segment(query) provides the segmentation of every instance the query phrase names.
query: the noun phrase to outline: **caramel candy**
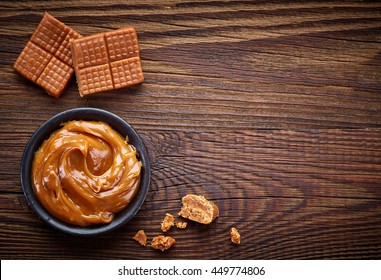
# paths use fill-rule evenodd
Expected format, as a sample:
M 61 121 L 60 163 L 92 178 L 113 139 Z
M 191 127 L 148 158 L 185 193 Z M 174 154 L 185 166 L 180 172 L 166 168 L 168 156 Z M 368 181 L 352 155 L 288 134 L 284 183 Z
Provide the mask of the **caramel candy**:
M 231 242 L 235 244 L 240 244 L 241 240 L 241 237 L 237 229 L 233 227 L 232 226 L 230 233 Z
M 96 34 L 71 41 L 71 47 L 73 55 L 73 59 L 80 95 L 83 96 L 99 92 L 126 87 L 137 84 L 142 83 L 144 79 L 139 56 L 140 52 L 138 42 L 137 35 L 133 27 L 127 27 L 118 30 Z
M 157 249 L 163 251 L 167 250 L 175 244 L 175 239 L 169 236 L 166 236 L 160 235 L 155 237 L 154 237 L 151 244 L 152 248 Z
M 69 41 L 82 36 L 49 14 L 45 13 L 41 21 L 14 64 L 14 69 L 21 75 L 45 89 L 50 96 L 59 97 L 67 85 L 74 72 Z
M 144 246 L 146 246 L 147 238 L 146 234 L 145 234 L 144 230 L 140 230 L 135 234 L 136 235 L 132 238 L 136 241 L 141 245 Z
M 181 229 L 185 229 L 186 228 L 188 223 L 186 222 L 177 222 L 176 225 L 177 228 Z
M 181 210 L 178 214 L 183 217 L 199 223 L 205 224 L 209 224 L 219 215 L 219 211 L 218 207 L 214 203 L 207 200 L 204 196 L 200 196 L 189 194 L 182 198 L 182 206 Z
M 174 219 L 173 215 L 172 215 L 168 213 L 167 213 L 162 223 L 161 224 L 161 229 L 163 232 L 167 232 L 173 225 L 174 227 Z

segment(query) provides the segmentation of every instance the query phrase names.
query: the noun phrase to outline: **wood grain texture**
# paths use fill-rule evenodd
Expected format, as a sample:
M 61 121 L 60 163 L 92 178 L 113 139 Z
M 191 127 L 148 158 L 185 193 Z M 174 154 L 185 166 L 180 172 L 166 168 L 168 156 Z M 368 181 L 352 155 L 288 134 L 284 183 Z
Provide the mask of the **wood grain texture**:
M 381 252 L 381 190 L 379 185 L 381 178 L 381 132 L 377 129 L 365 130 L 318 130 L 302 132 L 283 130 L 212 132 L 143 132 L 142 136 L 150 152 L 152 172 L 152 182 L 149 194 L 140 212 L 128 225 L 106 236 L 88 239 L 82 239 L 65 236 L 47 228 L 30 210 L 18 186 L 18 175 L 12 166 L 6 171 L 14 177 L 2 183 L 8 188 L 1 193 L 0 214 L 2 223 L 1 238 L 6 249 L 2 251 L 3 257 L 64 258 L 234 258 L 242 259 L 323 258 L 370 258 L 379 257 Z M 141 247 L 130 238 L 140 229 L 144 229 L 150 239 L 160 233 L 160 223 L 167 212 L 176 216 L 181 206 L 181 197 L 189 193 L 202 194 L 214 201 L 220 208 L 220 217 L 209 226 L 191 224 L 184 230 L 171 229 L 168 234 L 177 239 L 176 245 L 167 252 L 163 253 Z M 242 233 L 242 246 L 235 246 L 229 242 L 229 230 L 234 225 Z M 16 154 L 21 149 L 21 145 L 10 150 Z
M 376 1 L 238 1 L 199 0 L 178 1 L 4 1 L 0 4 L 0 259 L 25 259 L 251 259 L 381 259 L 381 4 Z M 23 150 L 31 135 L 46 119 L 64 110 L 78 107 L 97 107 L 116 113 L 129 122 L 141 135 L 148 149 L 152 167 L 152 181 L 147 198 L 137 216 L 124 227 L 104 236 L 86 239 L 64 235 L 49 228 L 38 219 L 28 206 L 20 186 L 20 162 Z M 81 98 L 74 78 L 59 99 L 51 98 L 40 88 L 20 77 L 11 67 L 40 20 L 45 10 L 83 35 L 106 31 L 133 24 L 138 33 L 145 81 L 142 85 Z M 140 229 L 144 229 L 150 239 L 160 233 L 160 222 L 167 212 L 176 215 L 180 208 L 181 197 L 189 193 L 203 194 L 220 206 L 220 217 L 209 226 L 192 223 L 184 230 L 171 229 L 170 233 L 177 241 L 174 247 L 164 253 L 141 247 L 130 238 Z M 229 242 L 229 230 L 233 225 L 242 233 L 242 245 L 235 246 Z

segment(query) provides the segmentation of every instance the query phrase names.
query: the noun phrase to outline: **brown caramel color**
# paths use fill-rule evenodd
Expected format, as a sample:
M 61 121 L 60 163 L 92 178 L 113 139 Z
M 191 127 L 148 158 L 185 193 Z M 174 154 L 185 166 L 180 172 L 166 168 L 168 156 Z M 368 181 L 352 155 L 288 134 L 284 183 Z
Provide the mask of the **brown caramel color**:
M 136 235 L 132 238 L 136 241 L 141 245 L 144 246 L 146 246 L 147 238 L 146 234 L 145 234 L 144 230 L 140 230 L 135 234 Z
M 167 213 L 162 223 L 161 224 L 161 229 L 163 232 L 167 232 L 173 225 L 174 227 L 174 219 L 173 215 L 172 215 L 168 213 Z
M 152 248 L 157 249 L 163 251 L 167 250 L 175 244 L 175 239 L 169 236 L 166 236 L 160 235 L 155 237 L 154 237 L 151 244 Z
M 102 122 L 78 121 L 72 121 L 67 123 L 60 129 L 51 135 L 41 146 L 35 155 L 32 167 L 32 179 L 34 191 L 42 205 L 55 217 L 65 222 L 81 226 L 111 222 L 115 214 L 125 208 L 134 197 L 139 187 L 142 164 L 137 158 L 137 153 L 134 147 L 130 144 L 108 125 Z
M 186 222 L 177 222 L 176 225 L 177 228 L 181 229 L 185 229 L 186 228 L 188 223 Z
M 232 226 L 230 233 L 231 242 L 235 244 L 240 244 L 241 240 L 241 237 L 237 229 L 233 227 Z
M 50 96 L 59 97 L 67 85 L 74 72 L 70 47 L 69 40 L 80 38 L 79 34 L 46 12 L 41 21 L 14 64 L 14 69 L 21 75 L 45 89 Z
M 126 87 L 137 84 L 142 83 L 144 79 L 139 56 L 140 52 L 136 32 L 133 27 L 127 27 L 118 30 L 96 34 L 72 41 L 71 46 L 74 64 L 80 95 L 83 96 L 99 92 Z
M 214 203 L 207 200 L 204 196 L 201 196 L 190 194 L 182 198 L 182 206 L 181 210 L 178 214 L 183 217 L 199 223 L 205 224 L 209 224 L 219 215 L 219 211 L 218 207 Z

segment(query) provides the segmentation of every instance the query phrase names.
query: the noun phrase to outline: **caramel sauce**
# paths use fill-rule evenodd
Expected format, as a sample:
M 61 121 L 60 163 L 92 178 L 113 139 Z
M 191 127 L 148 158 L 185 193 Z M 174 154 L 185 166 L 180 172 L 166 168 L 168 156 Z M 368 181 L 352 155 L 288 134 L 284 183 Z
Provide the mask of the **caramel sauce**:
M 127 206 L 133 198 L 137 191 L 140 183 L 141 163 L 137 158 L 137 153 L 134 147 L 130 144 L 108 125 L 102 122 L 78 121 L 71 121 L 64 124 L 62 128 L 52 134 L 41 146 L 35 155 L 32 168 L 32 179 L 34 191 L 42 205 L 55 217 L 65 222 L 81 226 L 111 222 L 115 214 Z

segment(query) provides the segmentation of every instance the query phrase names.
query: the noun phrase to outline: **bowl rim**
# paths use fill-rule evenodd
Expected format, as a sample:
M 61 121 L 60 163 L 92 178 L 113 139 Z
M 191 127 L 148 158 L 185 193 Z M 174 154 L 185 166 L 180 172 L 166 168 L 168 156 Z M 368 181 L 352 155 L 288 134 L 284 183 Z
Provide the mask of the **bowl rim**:
M 64 233 L 79 236 L 95 236 L 112 231 L 122 226 L 134 217 L 141 207 L 147 195 L 150 183 L 151 174 L 149 158 L 147 150 L 140 136 L 129 123 L 117 115 L 108 111 L 102 109 L 86 107 L 69 109 L 52 116 L 35 130 L 24 149 L 20 165 L 21 187 L 29 205 L 39 218 L 51 227 Z M 110 125 L 116 131 L 124 137 L 128 136 L 130 144 L 134 145 L 138 153 L 139 158 L 142 164 L 141 178 L 139 188 L 133 200 L 124 209 L 117 213 L 112 221 L 107 224 L 102 224 L 85 227 L 70 224 L 62 221 L 56 218 L 45 209 L 35 194 L 33 189 L 31 172 L 32 164 L 35 152 L 39 149 L 42 144 L 51 134 L 59 129 L 63 123 L 73 120 L 101 121 Z

